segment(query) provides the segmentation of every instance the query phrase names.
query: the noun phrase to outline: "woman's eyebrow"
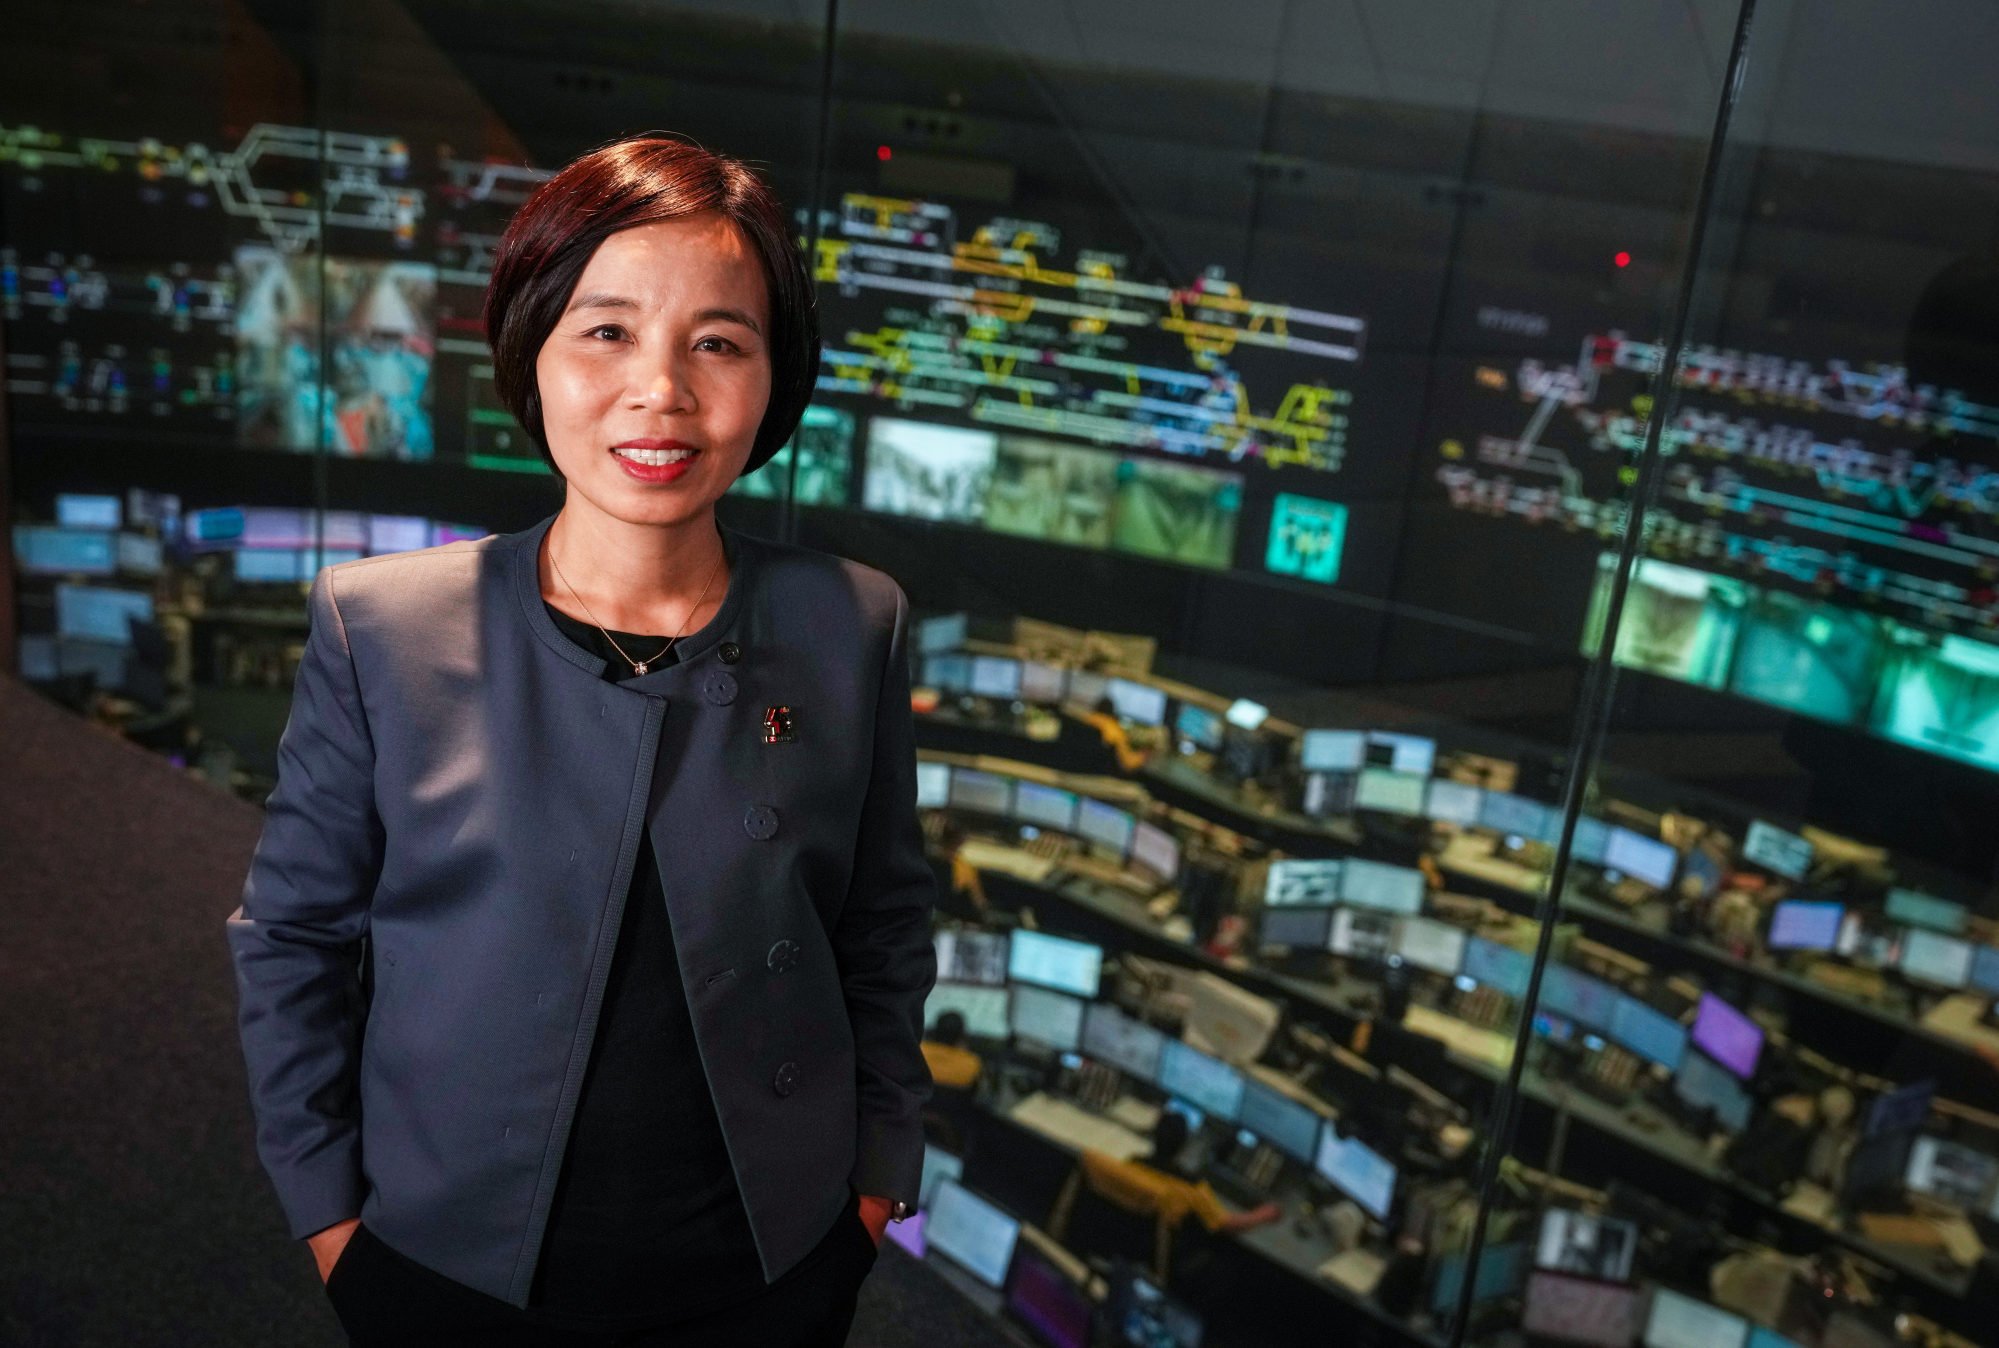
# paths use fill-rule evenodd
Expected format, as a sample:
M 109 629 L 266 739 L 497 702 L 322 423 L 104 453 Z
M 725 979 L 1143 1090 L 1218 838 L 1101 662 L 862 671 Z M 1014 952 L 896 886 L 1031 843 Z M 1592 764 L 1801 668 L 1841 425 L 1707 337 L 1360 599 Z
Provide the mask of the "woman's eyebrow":
M 742 325 L 761 336 L 761 327 L 752 317 L 742 310 L 724 307 L 707 308 L 696 315 L 696 322 L 721 321 L 735 322 Z
M 584 309 L 600 308 L 605 309 L 636 309 L 640 307 L 635 300 L 623 296 L 602 292 L 591 292 L 576 297 L 568 307 L 568 312 Z

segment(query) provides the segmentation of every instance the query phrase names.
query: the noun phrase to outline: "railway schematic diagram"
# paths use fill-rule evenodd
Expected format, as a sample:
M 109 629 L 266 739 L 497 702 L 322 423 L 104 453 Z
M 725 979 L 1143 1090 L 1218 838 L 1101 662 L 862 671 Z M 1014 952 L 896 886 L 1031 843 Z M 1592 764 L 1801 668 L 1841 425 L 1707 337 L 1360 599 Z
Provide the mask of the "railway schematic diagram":
M 1043 436 L 1118 449 L 1153 449 L 1179 456 L 1335 472 L 1344 460 L 1351 390 L 1342 385 L 1363 356 L 1366 322 L 1358 317 L 1249 298 L 1216 271 L 1178 287 L 1136 280 L 1120 253 L 1079 248 L 1062 264 L 1063 236 L 1053 224 L 1001 217 L 962 232 L 957 212 L 940 202 L 847 194 L 816 247 L 815 278 L 868 317 L 828 328 L 820 393 L 855 396 L 1000 432 Z

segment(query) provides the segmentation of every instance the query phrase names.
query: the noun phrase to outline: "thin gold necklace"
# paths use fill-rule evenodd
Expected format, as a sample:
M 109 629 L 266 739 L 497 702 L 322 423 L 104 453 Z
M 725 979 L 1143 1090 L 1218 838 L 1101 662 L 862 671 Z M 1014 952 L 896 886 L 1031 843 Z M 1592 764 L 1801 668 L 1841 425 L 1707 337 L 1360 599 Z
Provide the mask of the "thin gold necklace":
M 723 557 L 720 553 L 709 572 L 695 605 L 684 616 L 680 629 L 671 637 L 661 651 L 644 661 L 634 661 L 595 617 L 593 613 L 562 572 L 550 546 L 548 554 L 550 562 L 562 582 L 607 640 L 632 667 L 634 676 L 644 676 L 653 663 L 665 656 L 684 633 L 688 623 L 704 602 Z

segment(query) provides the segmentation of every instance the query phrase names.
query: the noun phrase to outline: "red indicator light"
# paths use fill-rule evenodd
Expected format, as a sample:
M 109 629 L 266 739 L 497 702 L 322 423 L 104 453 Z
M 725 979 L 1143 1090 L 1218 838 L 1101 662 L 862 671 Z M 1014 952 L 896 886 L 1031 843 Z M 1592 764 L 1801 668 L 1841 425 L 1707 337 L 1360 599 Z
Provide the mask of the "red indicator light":
M 892 159 L 893 151 L 889 145 L 883 144 L 877 146 L 876 155 L 878 160 L 885 161 Z
M 1629 266 L 1631 262 L 1631 254 L 1626 251 L 1619 251 L 1614 256 L 1614 263 L 1619 268 L 1624 268 Z

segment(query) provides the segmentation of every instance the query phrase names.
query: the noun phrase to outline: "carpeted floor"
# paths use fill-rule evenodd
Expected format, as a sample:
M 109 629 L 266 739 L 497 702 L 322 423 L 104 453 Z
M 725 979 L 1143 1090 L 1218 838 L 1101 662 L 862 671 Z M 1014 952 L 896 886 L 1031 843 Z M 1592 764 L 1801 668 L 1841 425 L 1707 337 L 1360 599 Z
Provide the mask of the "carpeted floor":
M 290 1239 L 254 1152 L 223 921 L 237 902 L 261 812 L 53 706 L 5 675 L 0 679 L 0 1082 L 0 1343 L 27 1348 L 337 1345 L 343 1341 L 303 1245 Z M 887 1250 L 865 1289 L 852 1344 L 884 1347 L 1003 1344 L 1010 1340 L 919 1264 Z

